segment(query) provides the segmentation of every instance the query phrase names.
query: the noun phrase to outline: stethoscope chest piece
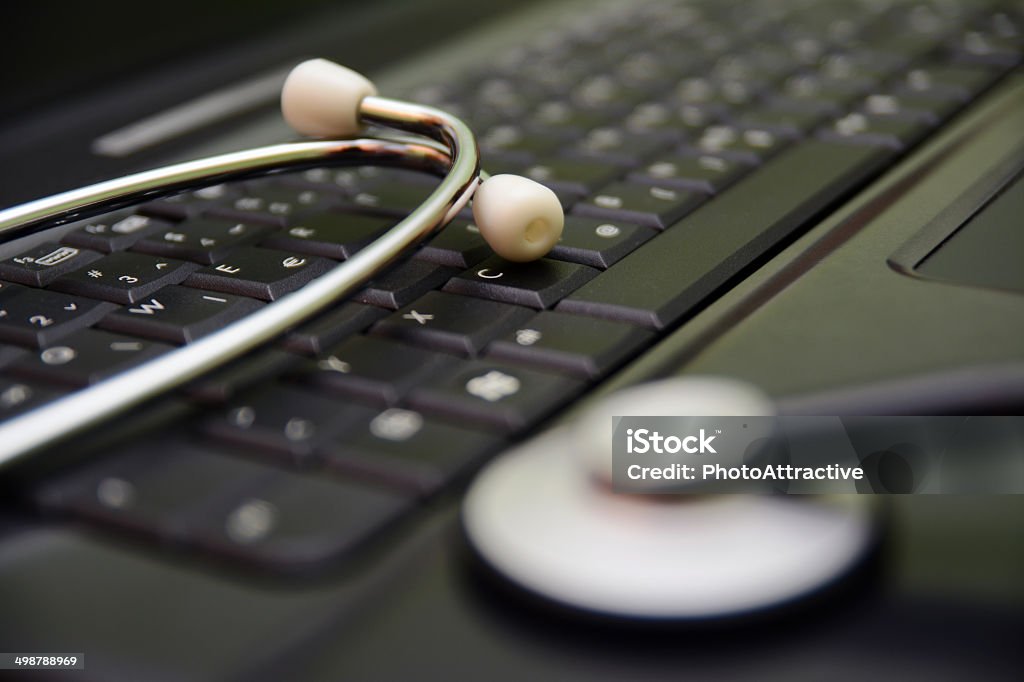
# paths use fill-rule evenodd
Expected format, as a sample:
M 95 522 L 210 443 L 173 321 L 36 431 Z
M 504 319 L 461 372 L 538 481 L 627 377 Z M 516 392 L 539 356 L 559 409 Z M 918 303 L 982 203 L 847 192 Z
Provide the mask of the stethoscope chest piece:
M 876 541 L 876 526 L 873 509 L 856 496 L 817 497 L 742 495 L 619 495 L 591 475 L 578 453 L 581 443 L 579 428 L 587 428 L 586 417 L 579 426 L 556 429 L 496 459 L 476 477 L 463 506 L 463 525 L 469 541 L 485 563 L 516 585 L 562 606 L 624 618 L 701 620 L 736 617 L 780 607 L 810 596 L 833 584 L 860 564 Z M 637 414 L 656 414 L 655 408 L 687 410 L 686 404 L 665 403 L 666 385 L 630 391 L 619 404 L 632 406 Z M 705 408 L 714 409 L 714 397 L 707 403 L 708 379 L 676 381 L 668 390 L 695 391 Z M 613 405 L 605 414 L 623 413 Z M 643 390 L 654 400 L 644 404 Z

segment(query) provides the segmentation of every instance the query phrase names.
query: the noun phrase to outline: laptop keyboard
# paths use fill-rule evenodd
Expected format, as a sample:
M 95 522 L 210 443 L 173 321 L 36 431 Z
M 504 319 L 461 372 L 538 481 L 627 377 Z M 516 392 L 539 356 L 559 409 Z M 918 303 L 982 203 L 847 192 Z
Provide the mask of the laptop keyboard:
M 142 552 L 157 546 L 258 570 L 294 573 L 339 566 L 388 528 L 415 515 L 432 497 L 456 486 L 489 457 L 530 432 L 680 324 L 947 121 L 1021 61 L 1024 6 L 967 8 L 948 3 L 853 3 L 616 3 L 494 58 L 494 63 L 396 94 L 462 115 L 477 133 L 487 171 L 521 173 L 553 188 L 567 211 L 564 238 L 546 259 L 517 265 L 491 255 L 467 213 L 356 294 L 263 349 L 171 395 L 175 416 L 36 486 L 24 502 L 29 511 L 140 539 Z M 365 246 L 421 202 L 435 180 L 400 170 L 320 168 L 196 190 L 83 222 L 62 237 L 0 262 L 0 413 L 7 419 L 215 331 L 302 286 Z

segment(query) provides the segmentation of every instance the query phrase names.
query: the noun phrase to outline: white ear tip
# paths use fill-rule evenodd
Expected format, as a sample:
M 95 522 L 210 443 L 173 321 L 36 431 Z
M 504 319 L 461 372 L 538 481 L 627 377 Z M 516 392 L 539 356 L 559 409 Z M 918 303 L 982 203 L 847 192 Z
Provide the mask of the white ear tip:
M 355 135 L 360 129 L 359 108 L 364 97 L 377 94 L 375 86 L 361 74 L 324 59 L 313 59 L 301 63 L 292 69 L 282 88 L 281 103 L 283 116 L 292 128 L 303 134 L 318 137 L 345 137 Z
M 547 254 L 560 239 L 564 224 L 564 213 L 560 202 L 554 192 L 541 184 L 520 176 L 506 174 L 493 176 L 482 183 L 473 195 L 473 215 L 481 234 L 496 253 L 507 260 L 521 262 L 535 260 Z

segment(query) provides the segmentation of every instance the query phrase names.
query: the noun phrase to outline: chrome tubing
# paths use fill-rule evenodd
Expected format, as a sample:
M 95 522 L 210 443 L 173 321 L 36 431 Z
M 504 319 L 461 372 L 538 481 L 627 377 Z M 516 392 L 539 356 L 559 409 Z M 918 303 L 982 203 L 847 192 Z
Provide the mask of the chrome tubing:
M 5 241 L 48 225 L 82 218 L 190 187 L 238 178 L 284 168 L 318 165 L 384 164 L 447 172 L 439 184 L 416 210 L 354 256 L 294 292 L 201 339 L 0 424 L 0 468 L 199 377 L 256 348 L 336 302 L 451 220 L 467 203 L 480 182 L 479 156 L 474 135 L 462 120 L 434 108 L 373 96 L 364 98 L 360 107 L 360 121 L 434 139 L 369 139 L 287 143 L 182 163 L 88 186 L 0 211 L 0 237 Z

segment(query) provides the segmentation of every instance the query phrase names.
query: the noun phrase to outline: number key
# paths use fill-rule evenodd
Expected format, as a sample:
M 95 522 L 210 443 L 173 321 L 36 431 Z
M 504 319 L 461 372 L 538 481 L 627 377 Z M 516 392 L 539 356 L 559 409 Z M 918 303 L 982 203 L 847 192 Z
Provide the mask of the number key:
M 166 285 L 179 283 L 191 272 L 196 269 L 196 265 L 172 259 L 127 252 L 118 252 L 105 257 L 58 279 L 51 285 L 52 289 L 93 298 L 97 298 L 121 304 L 137 303 Z

